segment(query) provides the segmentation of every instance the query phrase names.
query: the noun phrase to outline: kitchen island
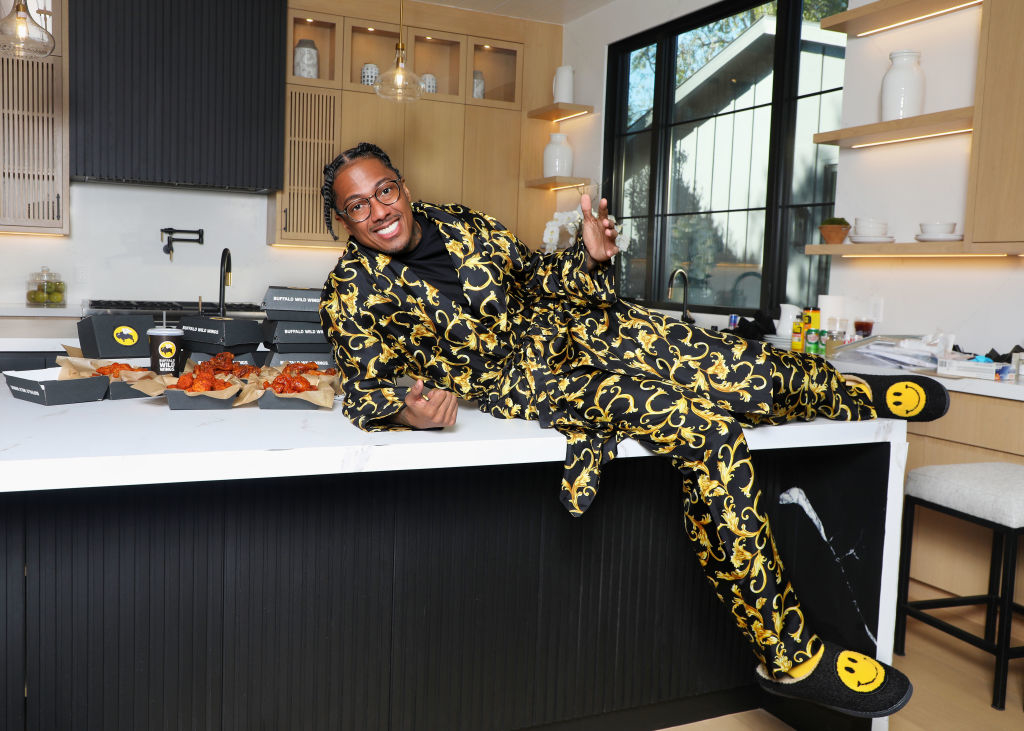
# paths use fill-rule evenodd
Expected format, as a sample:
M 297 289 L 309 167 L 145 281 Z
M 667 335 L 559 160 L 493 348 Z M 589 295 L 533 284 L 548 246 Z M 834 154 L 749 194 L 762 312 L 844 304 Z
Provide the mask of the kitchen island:
M 626 441 L 606 469 L 595 505 L 580 519 L 571 518 L 557 500 L 565 438 L 527 421 L 499 421 L 463 405 L 454 429 L 371 434 L 356 430 L 339 411 L 270 411 L 250 406 L 224 411 L 169 411 L 162 398 L 45 407 L 13 399 L 5 386 L 0 394 L 0 467 L 3 479 L 4 671 L 0 712 L 9 728 L 388 729 L 623 729 L 665 726 L 764 705 L 799 727 L 866 728 L 867 724 L 764 698 L 755 690 L 750 653 L 706 585 L 682 530 L 679 474 L 636 442 Z M 902 421 L 841 423 L 821 421 L 747 430 L 783 555 L 813 622 L 822 632 L 886 660 L 890 659 L 906 433 Z

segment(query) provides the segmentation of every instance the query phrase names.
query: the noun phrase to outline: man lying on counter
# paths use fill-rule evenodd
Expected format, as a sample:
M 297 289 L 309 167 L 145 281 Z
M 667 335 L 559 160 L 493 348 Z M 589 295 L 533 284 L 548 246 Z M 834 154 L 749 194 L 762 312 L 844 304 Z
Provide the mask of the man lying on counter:
M 550 254 L 535 253 L 493 217 L 461 206 L 414 202 L 400 173 L 380 147 L 361 142 L 324 167 L 324 221 L 334 237 L 333 216 L 350 234 L 347 247 L 324 285 L 320 317 L 343 379 L 345 413 L 358 427 L 369 431 L 447 427 L 455 424 L 458 399 L 475 400 L 480 409 L 497 417 L 535 420 L 566 435 L 568 446 L 560 498 L 573 515 L 582 515 L 597 493 L 600 467 L 627 436 L 670 458 L 683 475 L 685 527 L 714 592 L 730 610 L 758 659 L 757 678 L 763 688 L 778 695 L 815 702 L 858 717 L 886 716 L 905 706 L 913 690 L 907 677 L 892 667 L 818 637 L 809 627 L 777 553 L 755 478 L 742 427 L 815 418 L 859 420 L 883 416 L 931 420 L 945 413 L 949 397 L 940 383 L 920 377 L 843 377 L 821 357 L 776 350 L 763 343 L 691 326 L 617 298 L 613 281 L 616 232 L 602 198 L 596 217 L 585 194 L 581 232 L 572 248 Z M 910 381 L 921 402 L 901 399 L 896 381 Z M 416 379 L 411 388 L 396 385 L 402 375 Z

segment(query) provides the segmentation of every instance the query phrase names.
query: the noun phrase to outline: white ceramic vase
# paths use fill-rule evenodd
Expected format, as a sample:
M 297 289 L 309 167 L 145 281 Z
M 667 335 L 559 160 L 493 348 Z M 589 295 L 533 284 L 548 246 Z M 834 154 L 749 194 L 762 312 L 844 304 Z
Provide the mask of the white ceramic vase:
M 482 71 L 478 70 L 473 71 L 472 95 L 474 98 L 481 99 L 485 98 L 485 79 Z
M 372 86 L 379 80 L 379 69 L 377 65 L 372 63 L 365 63 L 361 68 L 360 79 L 361 85 Z
M 437 92 L 437 79 L 432 73 L 424 73 L 421 78 L 421 83 L 424 93 L 433 94 Z
M 299 40 L 294 50 L 293 69 L 294 76 L 305 78 L 318 78 L 318 50 L 314 42 L 308 39 Z
M 924 73 L 919 64 L 920 51 L 898 50 L 890 53 L 890 67 L 883 78 L 881 89 L 881 120 L 886 121 L 915 116 L 923 114 L 925 81 Z
M 553 97 L 555 103 L 568 103 L 570 104 L 574 102 L 574 74 L 573 67 L 568 65 L 557 67 L 553 81 Z
M 562 133 L 551 133 L 549 143 L 545 146 L 543 154 L 543 177 L 563 176 L 567 177 L 572 175 L 573 163 L 573 151 L 567 140 L 567 136 Z

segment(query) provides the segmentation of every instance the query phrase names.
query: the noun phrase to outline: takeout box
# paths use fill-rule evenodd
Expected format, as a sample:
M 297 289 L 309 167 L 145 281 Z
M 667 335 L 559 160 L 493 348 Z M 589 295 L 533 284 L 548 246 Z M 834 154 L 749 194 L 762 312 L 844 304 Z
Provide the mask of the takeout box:
M 126 315 L 98 314 L 84 317 L 77 323 L 77 327 L 81 350 L 84 357 L 122 359 L 130 357 L 141 357 L 149 355 L 149 344 L 147 330 L 155 326 L 152 315 Z
M 109 382 L 107 396 L 112 400 L 132 398 L 143 398 L 147 395 L 132 388 L 132 385 L 140 380 L 152 379 L 156 377 L 155 373 L 149 370 L 135 371 L 122 371 L 119 379 L 105 374 L 94 375 L 100 367 L 111 365 L 117 361 L 110 359 L 95 359 L 85 358 L 73 348 L 66 346 L 69 356 L 58 356 L 56 363 L 62 369 L 63 380 L 91 378 L 103 379 Z M 150 359 L 134 358 L 121 360 L 134 367 L 148 367 Z
M 231 388 L 219 391 L 191 393 L 178 389 L 166 388 L 178 382 L 178 377 L 171 375 L 160 375 L 153 379 L 137 382 L 133 387 L 149 396 L 166 396 L 169 408 L 173 410 L 193 410 L 226 409 L 239 404 L 237 398 L 242 388 L 240 380 L 230 377 L 222 377 L 234 384 Z
M 224 350 L 232 350 L 232 345 L 244 352 L 255 349 L 255 344 L 260 342 L 262 335 L 259 321 L 254 320 L 195 315 L 181 317 L 180 326 L 183 331 L 186 344 L 193 343 L 213 344 L 219 347 L 216 352 Z
M 322 406 L 309 400 L 301 398 L 302 394 L 286 394 L 278 395 L 273 390 L 268 389 L 263 391 L 262 395 L 258 398 L 257 402 L 259 409 L 302 410 L 316 410 Z M 325 408 L 332 408 L 333 402 Z
M 268 319 L 290 321 L 320 322 L 319 307 L 321 296 L 321 289 L 288 287 L 282 286 L 270 286 L 265 295 L 262 305 Z
M 226 350 L 223 349 L 217 350 L 204 343 L 190 343 L 186 341 L 185 346 L 186 350 L 189 354 L 188 358 L 197 363 L 209 360 L 215 355 Z M 248 365 L 259 365 L 255 352 L 258 346 L 257 344 L 239 345 L 237 351 L 233 348 L 226 351 L 231 352 L 234 357 L 232 362 Z
M 282 366 L 292 362 L 314 362 L 322 369 L 337 367 L 332 354 L 328 352 L 279 352 L 271 350 L 270 356 L 265 365 L 272 366 Z
M 263 343 L 271 350 L 282 353 L 295 352 L 330 352 L 331 346 L 318 322 L 316 324 L 306 321 L 267 320 L 262 323 Z
M 101 400 L 107 395 L 109 379 L 96 377 L 59 380 L 61 368 L 55 367 L 28 371 L 4 372 L 7 385 L 14 397 L 48 406 L 97 401 Z

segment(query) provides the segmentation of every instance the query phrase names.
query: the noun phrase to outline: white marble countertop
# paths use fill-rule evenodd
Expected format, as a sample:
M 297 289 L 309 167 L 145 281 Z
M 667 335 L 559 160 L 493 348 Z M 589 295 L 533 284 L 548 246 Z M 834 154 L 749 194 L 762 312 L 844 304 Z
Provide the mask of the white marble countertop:
M 565 460 L 565 439 L 553 430 L 541 429 L 536 422 L 496 419 L 464 403 L 454 428 L 435 431 L 369 433 L 356 429 L 338 409 L 310 411 L 264 410 L 252 405 L 226 410 L 169 411 L 164 398 L 104 401 L 48 407 L 14 398 L 5 385 L 0 393 L 0 468 L 4 476 L 0 490 L 7 491 L 143 484 L 453 467 Z M 747 430 L 752 450 L 890 441 L 905 442 L 905 422 L 885 420 L 851 423 L 821 420 Z M 619 457 L 643 456 L 651 454 L 638 443 L 627 439 L 619 448 Z
M 1020 401 L 1024 401 L 1024 384 L 1019 383 L 971 378 L 941 376 L 925 374 L 940 382 L 951 392 L 965 393 Z M 914 371 L 902 370 L 879 365 L 874 361 L 854 355 L 831 361 L 840 372 L 899 375 L 916 373 Z
M 82 306 L 78 303 L 70 303 L 64 307 L 29 307 L 23 304 L 13 303 L 0 303 L 0 318 L 5 317 L 54 317 L 80 319 L 82 315 Z

